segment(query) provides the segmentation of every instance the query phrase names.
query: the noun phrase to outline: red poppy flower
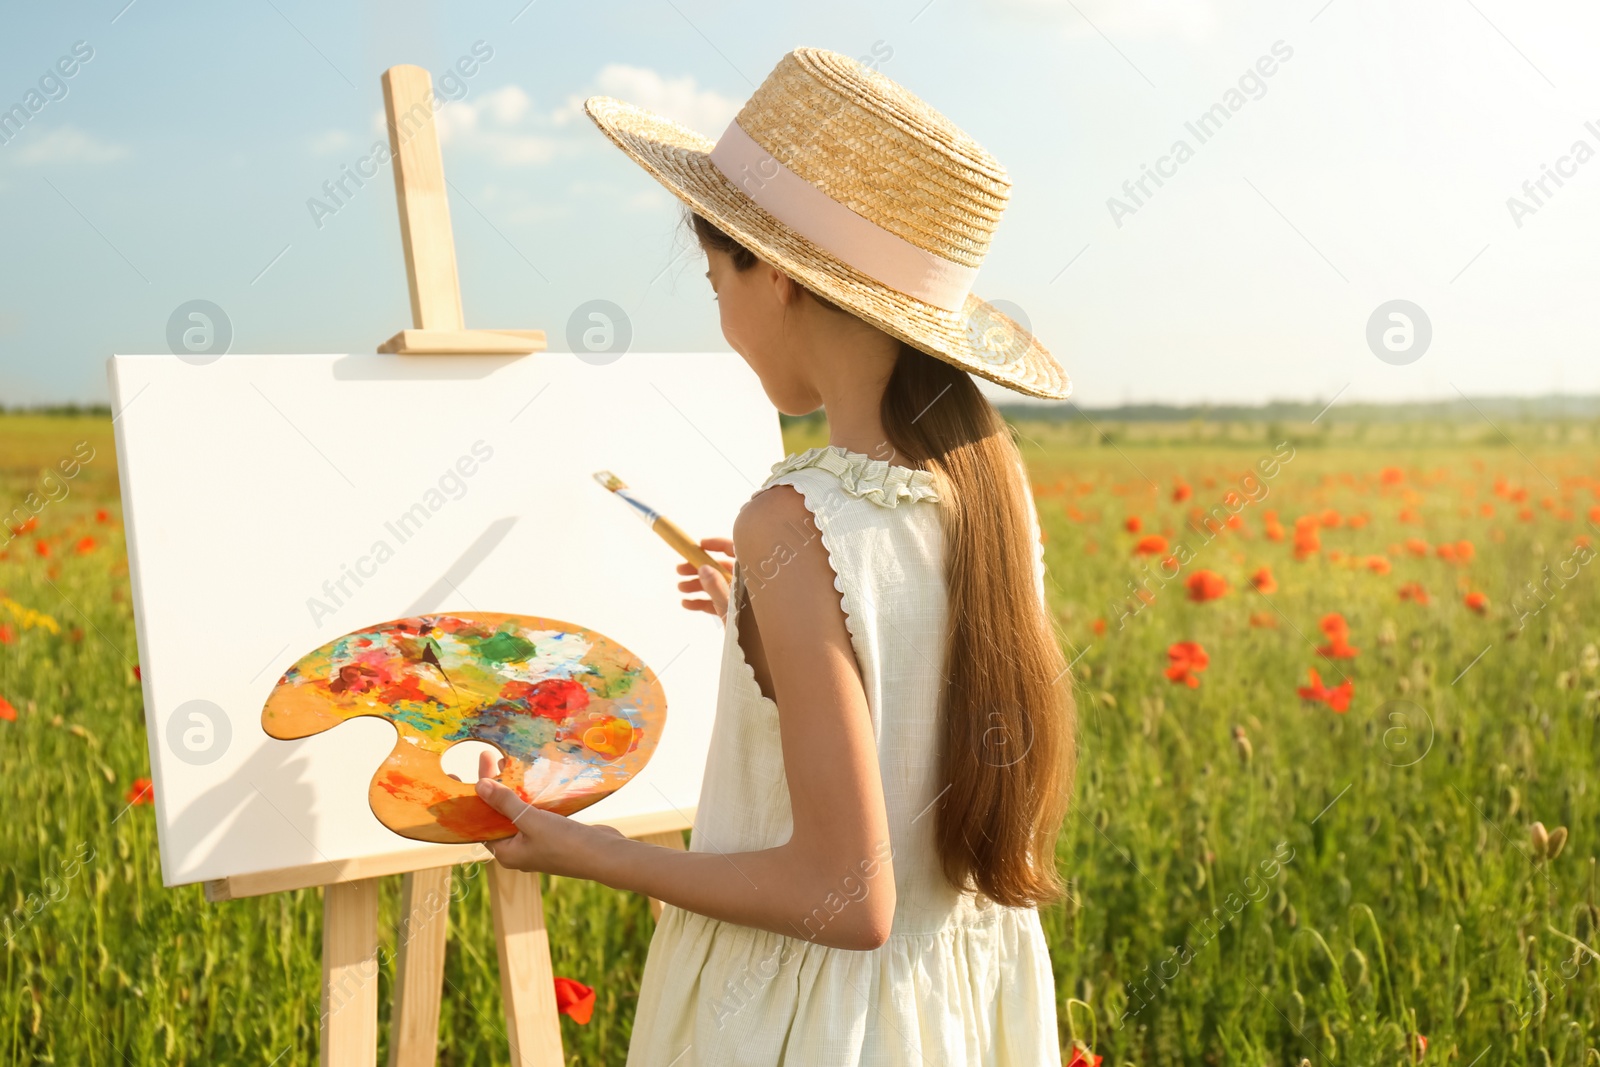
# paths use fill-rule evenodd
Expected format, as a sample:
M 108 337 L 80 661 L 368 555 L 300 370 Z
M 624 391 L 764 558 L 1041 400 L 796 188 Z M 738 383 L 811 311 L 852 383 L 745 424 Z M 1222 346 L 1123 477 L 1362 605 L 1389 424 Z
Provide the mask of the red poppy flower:
M 51 547 L 45 540 L 41 539 L 35 541 L 35 551 L 38 556 L 43 557 L 49 557 L 51 553 Z
M 1429 598 L 1427 592 L 1419 582 L 1412 581 L 1401 585 L 1398 591 L 1400 600 L 1410 600 L 1423 605 L 1429 603 Z
M 1297 523 L 1294 536 L 1294 551 L 1297 559 L 1304 560 L 1313 556 L 1320 551 L 1320 536 L 1314 523 L 1304 525 Z
M 75 544 L 75 550 L 77 554 L 84 555 L 93 552 L 97 546 L 97 543 L 93 537 L 85 535 Z
M 1156 534 L 1151 534 L 1140 539 L 1135 545 L 1133 550 L 1136 555 L 1160 555 L 1166 553 L 1168 549 L 1168 543 L 1166 538 Z
M 1124 521 L 1124 527 L 1127 532 L 1132 533 L 1138 533 L 1142 528 L 1142 519 L 1136 515 L 1130 515 Z
M 39 526 L 37 516 L 32 516 L 25 521 L 13 530 L 14 534 L 21 535 L 31 532 Z
M 1489 598 L 1480 591 L 1472 591 L 1467 594 L 1464 601 L 1466 607 L 1478 614 L 1486 614 L 1489 606 Z
M 135 664 L 132 669 L 133 674 L 136 680 L 142 680 L 142 675 L 140 665 Z
M 1387 574 L 1391 572 L 1392 568 L 1391 564 L 1387 557 L 1379 555 L 1371 555 L 1366 558 L 1365 564 L 1368 569 L 1374 573 L 1381 575 Z
M 1404 479 L 1404 473 L 1398 468 L 1392 466 L 1383 468 L 1380 472 L 1380 480 L 1383 485 L 1395 485 L 1401 483 Z
M 1250 626 L 1258 628 L 1277 628 L 1278 623 L 1276 617 L 1270 612 L 1258 612 L 1250 614 L 1248 622 Z
M 1340 613 L 1330 613 L 1322 617 L 1319 623 L 1320 628 L 1329 640 L 1329 644 L 1318 647 L 1319 654 L 1325 658 L 1353 658 L 1359 654 L 1359 650 L 1348 644 L 1349 625 Z
M 1305 687 L 1298 687 L 1297 691 L 1300 698 L 1311 701 L 1327 703 L 1332 710 L 1341 714 L 1347 712 L 1353 693 L 1353 683 L 1348 679 L 1340 685 L 1331 689 L 1325 687 L 1316 669 L 1311 667 L 1308 671 L 1311 684 Z
M 0 720 L 7 721 L 15 721 L 17 717 L 17 712 L 14 706 L 4 697 L 0 697 Z
M 576 1023 L 585 1024 L 590 1021 L 595 1001 L 595 992 L 593 988 L 571 978 L 556 976 L 554 980 L 556 1005 L 559 1013 L 569 1015 Z
M 9 623 L 0 624 L 0 644 L 10 644 L 15 642 L 15 632 L 13 628 Z
M 1107 626 L 1106 622 L 1104 618 L 1096 618 L 1092 623 L 1093 632 L 1098 636 L 1102 636 L 1106 632 Z
M 1185 641 L 1171 644 L 1168 649 L 1169 665 L 1165 671 L 1166 677 L 1175 684 L 1184 684 L 1192 688 L 1198 688 L 1200 681 L 1197 675 L 1208 666 L 1209 658 L 1202 646 L 1196 642 Z
M 125 796 L 125 801 L 131 806 L 153 804 L 153 784 L 147 776 L 134 779 Z
M 97 522 L 101 523 L 105 523 L 109 521 L 110 515 L 109 510 L 102 508 L 101 509 L 97 509 L 95 517 Z
M 1269 595 L 1277 591 L 1278 585 L 1269 567 L 1263 565 L 1251 576 L 1251 584 L 1260 593 Z
M 1072 1057 L 1065 1067 L 1099 1067 L 1102 1062 L 1102 1057 L 1080 1048 L 1074 1047 Z
M 1181 503 L 1188 500 L 1193 496 L 1193 491 L 1191 486 L 1184 482 L 1179 481 L 1174 484 L 1172 492 L 1172 501 Z
M 1191 575 L 1185 582 L 1189 599 L 1196 602 L 1205 602 L 1223 597 L 1227 591 L 1226 581 L 1218 574 L 1209 570 L 1200 570 Z

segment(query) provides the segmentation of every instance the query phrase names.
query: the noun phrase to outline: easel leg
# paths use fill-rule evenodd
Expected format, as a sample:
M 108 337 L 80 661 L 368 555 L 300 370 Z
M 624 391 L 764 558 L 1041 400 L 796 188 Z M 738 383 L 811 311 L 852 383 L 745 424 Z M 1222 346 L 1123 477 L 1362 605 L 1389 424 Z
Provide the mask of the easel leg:
M 379 879 L 368 879 L 324 886 L 323 947 L 323 976 L 320 1063 L 325 1067 L 368 1067 L 375 1064 L 378 1044 L 378 919 Z
M 391 1029 L 389 1067 L 433 1067 L 436 1061 L 440 1008 L 450 901 L 452 867 L 442 867 L 408 873 L 404 877 Z
M 679 830 L 641 835 L 638 839 L 649 843 L 679 850 L 686 850 L 683 831 Z M 649 901 L 652 914 L 654 919 L 659 921 L 662 910 L 662 901 L 652 897 Z
M 489 863 L 492 910 L 500 967 L 499 975 L 513 1067 L 561 1067 L 565 1061 L 555 1000 L 553 974 L 538 874 L 511 870 L 493 862 Z

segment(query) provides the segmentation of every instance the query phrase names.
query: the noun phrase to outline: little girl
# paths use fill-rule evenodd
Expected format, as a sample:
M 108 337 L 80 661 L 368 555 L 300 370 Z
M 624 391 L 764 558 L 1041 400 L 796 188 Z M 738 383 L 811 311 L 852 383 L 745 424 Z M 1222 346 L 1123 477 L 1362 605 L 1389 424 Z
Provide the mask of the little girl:
M 1003 168 L 976 143 L 908 91 L 848 57 L 813 48 L 787 54 L 715 144 L 672 122 L 609 98 L 590 98 L 587 112 L 609 137 L 689 205 L 728 343 L 751 367 L 781 413 L 827 412 L 830 444 L 786 456 L 738 513 L 731 537 L 702 543 L 737 560 L 730 589 L 715 568 L 679 565 L 686 608 L 714 612 L 726 622 L 719 700 L 689 851 L 672 850 L 531 808 L 484 770 L 477 790 L 521 831 L 490 846 L 502 865 L 594 880 L 664 901 L 644 970 L 628 1059 L 630 1067 L 709 1065 L 1059 1065 L 1054 976 L 1037 908 L 1063 895 L 1054 852 L 1073 764 L 1073 707 L 1067 667 L 1044 603 L 1042 545 L 1027 480 L 1008 428 L 968 372 L 1035 396 L 1064 397 L 1069 388 L 1061 368 L 1033 337 L 969 292 L 1010 188 Z

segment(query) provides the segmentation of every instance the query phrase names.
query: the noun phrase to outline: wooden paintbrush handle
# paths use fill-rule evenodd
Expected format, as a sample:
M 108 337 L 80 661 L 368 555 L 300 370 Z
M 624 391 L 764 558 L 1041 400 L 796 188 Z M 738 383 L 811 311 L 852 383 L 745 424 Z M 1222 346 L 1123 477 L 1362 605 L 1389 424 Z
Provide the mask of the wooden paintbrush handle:
M 697 566 L 709 564 L 719 569 L 727 579 L 731 580 L 732 574 L 731 566 L 715 559 L 703 549 L 678 526 L 665 517 L 657 517 L 651 528 L 687 560 Z

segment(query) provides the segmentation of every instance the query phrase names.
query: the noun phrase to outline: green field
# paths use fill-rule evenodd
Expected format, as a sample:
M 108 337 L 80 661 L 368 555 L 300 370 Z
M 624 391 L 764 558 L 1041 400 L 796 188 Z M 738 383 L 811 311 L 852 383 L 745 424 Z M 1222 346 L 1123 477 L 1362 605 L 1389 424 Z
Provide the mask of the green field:
M 1080 720 L 1080 775 L 1058 853 L 1072 898 L 1044 912 L 1059 989 L 1062 1042 L 1089 1045 L 1107 1064 L 1389 1064 L 1424 1063 L 1600 1065 L 1600 781 L 1600 595 L 1590 542 L 1600 548 L 1600 437 L 1594 424 L 1342 425 L 1261 423 L 1018 424 L 1045 534 L 1050 597 L 1075 668 Z M 199 887 L 162 888 L 151 808 L 127 799 L 149 766 L 109 419 L 0 416 L 0 508 L 38 524 L 0 541 L 0 911 L 6 915 L 0 1063 L 289 1064 L 315 1060 L 320 978 L 319 891 L 208 905 Z M 561 1023 L 570 1063 L 621 1064 L 652 920 L 645 900 L 586 883 L 545 879 L 556 971 L 595 987 L 593 1020 Z M 486 886 L 470 869 L 456 877 L 440 1062 L 507 1063 Z M 385 960 L 391 962 L 399 879 L 384 885 Z M 791 427 L 790 448 L 822 443 L 815 427 Z M 380 976 L 386 1024 L 390 973 Z

